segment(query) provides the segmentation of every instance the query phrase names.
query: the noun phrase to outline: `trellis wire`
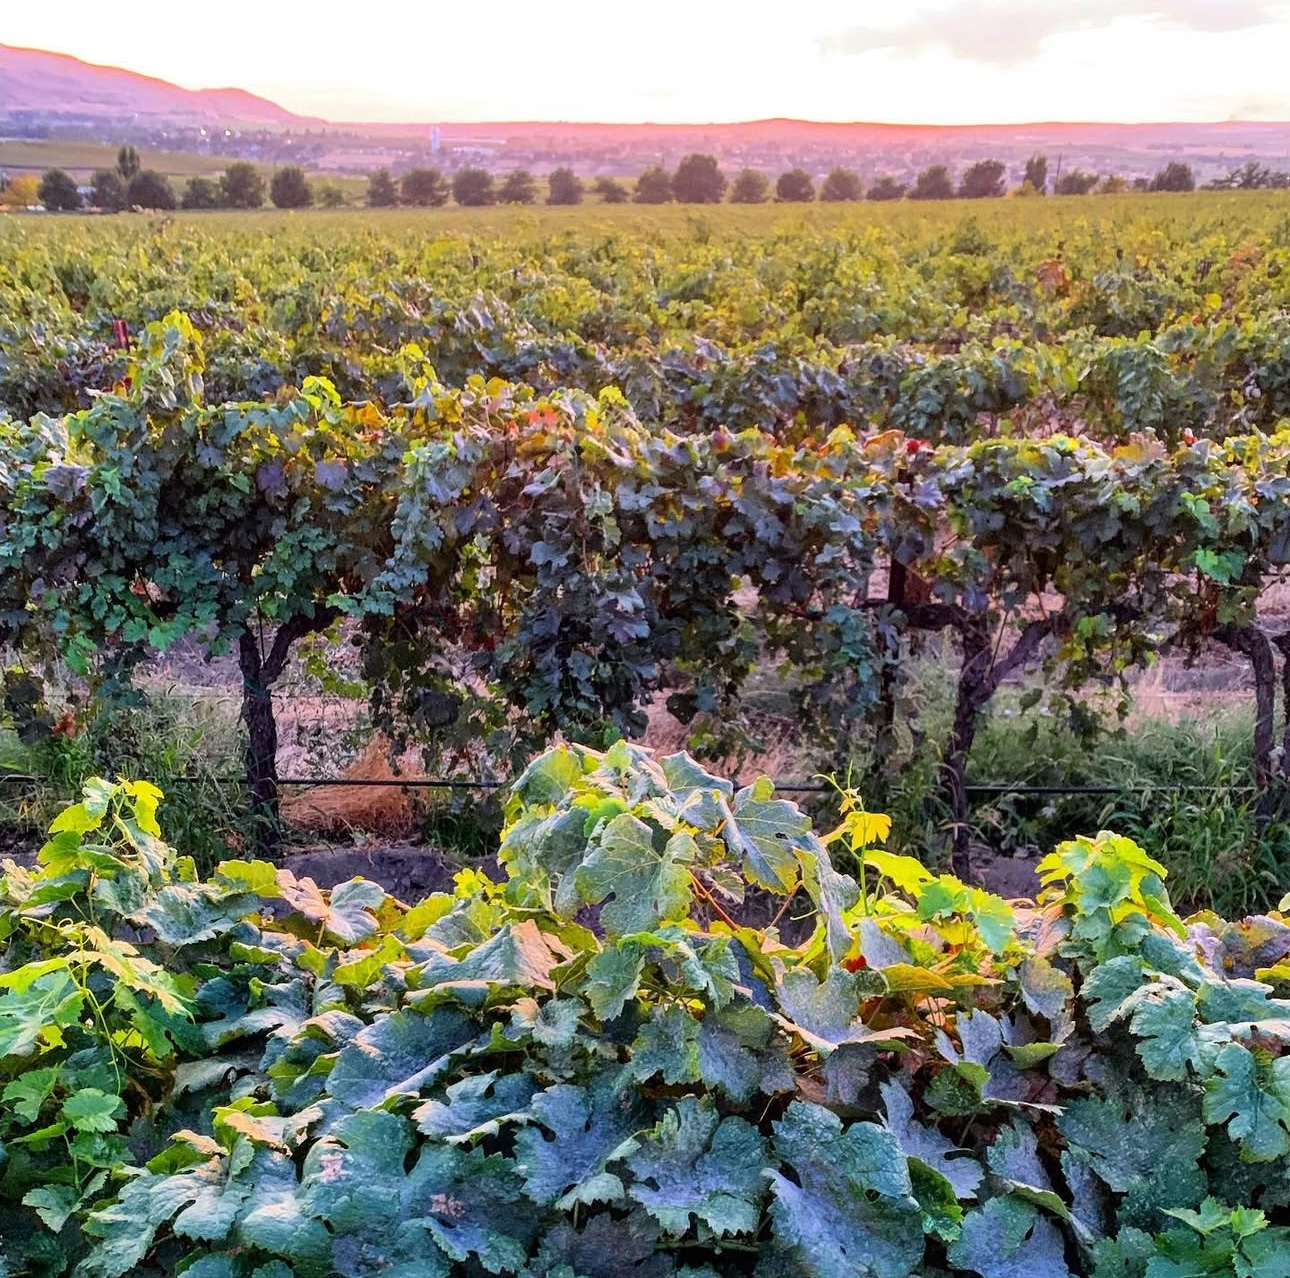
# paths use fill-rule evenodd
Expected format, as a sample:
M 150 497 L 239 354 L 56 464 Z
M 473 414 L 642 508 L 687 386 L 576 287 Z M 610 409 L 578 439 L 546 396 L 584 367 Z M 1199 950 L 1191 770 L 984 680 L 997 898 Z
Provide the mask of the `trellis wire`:
M 995 783 L 968 784 L 967 793 L 979 797 L 1001 797 L 1010 796 L 1051 797 L 1104 796 L 1165 793 L 1246 794 L 1256 792 L 1253 786 L 1175 785 L 1034 785 L 1023 783 Z M 364 779 L 345 777 L 313 777 L 309 778 L 279 778 L 278 785 L 285 788 L 309 788 L 336 787 L 373 789 L 494 791 L 507 788 L 511 781 L 445 778 L 390 778 Z M 246 780 L 237 777 L 221 778 L 180 776 L 169 778 L 169 784 L 214 784 L 231 787 L 242 787 Z M 834 788 L 827 784 L 775 783 L 775 790 L 780 793 L 811 794 L 832 793 Z M 0 773 L 0 784 L 42 785 L 42 779 L 32 774 Z

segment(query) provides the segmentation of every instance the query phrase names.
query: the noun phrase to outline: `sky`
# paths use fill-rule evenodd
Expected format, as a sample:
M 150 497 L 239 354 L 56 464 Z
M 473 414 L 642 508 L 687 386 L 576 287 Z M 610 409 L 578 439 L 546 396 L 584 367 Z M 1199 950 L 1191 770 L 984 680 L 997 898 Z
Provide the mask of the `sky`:
M 49 49 L 154 75 L 193 88 L 235 86 L 262 94 L 297 112 L 340 121 L 590 120 L 612 122 L 708 122 L 780 117 L 950 124 L 1050 121 L 1290 120 L 1290 0 L 713 0 L 478 0 L 472 4 L 427 0 L 222 0 L 214 5 L 176 6 L 172 0 L 0 0 L 0 43 Z

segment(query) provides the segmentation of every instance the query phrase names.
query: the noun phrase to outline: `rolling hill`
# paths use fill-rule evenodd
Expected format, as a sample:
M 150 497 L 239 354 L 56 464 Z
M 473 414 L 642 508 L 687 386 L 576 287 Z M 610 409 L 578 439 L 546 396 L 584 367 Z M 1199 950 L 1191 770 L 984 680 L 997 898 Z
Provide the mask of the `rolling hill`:
M 192 90 L 116 67 L 91 64 L 66 54 L 0 44 L 0 117 L 34 113 L 67 117 L 71 119 L 154 120 L 180 123 L 212 122 L 306 127 L 319 125 L 321 121 L 295 114 L 266 99 L 237 88 Z

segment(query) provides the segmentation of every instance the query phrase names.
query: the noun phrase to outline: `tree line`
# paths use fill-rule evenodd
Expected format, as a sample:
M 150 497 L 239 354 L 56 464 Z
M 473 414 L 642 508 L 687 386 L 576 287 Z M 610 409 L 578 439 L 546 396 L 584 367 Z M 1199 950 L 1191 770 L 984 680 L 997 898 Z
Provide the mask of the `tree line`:
M 508 205 L 578 206 L 589 193 L 606 204 L 731 204 L 791 203 L 1002 198 L 1010 192 L 1006 164 L 991 158 L 972 163 L 957 180 L 949 165 L 938 163 L 921 170 L 910 184 L 882 175 L 867 187 L 856 170 L 835 166 L 817 187 L 815 178 L 799 166 L 775 178 L 747 166 L 729 178 L 714 155 L 694 153 L 683 158 L 673 171 L 660 164 L 649 166 L 631 184 L 607 175 L 587 181 L 568 166 L 557 167 L 544 181 L 522 168 L 500 177 L 481 167 L 465 167 L 450 176 L 435 168 L 413 168 L 397 179 L 384 167 L 369 175 L 365 203 L 374 208 Z M 192 177 L 179 193 L 165 175 L 143 167 L 137 150 L 128 144 L 119 150 L 116 167 L 94 171 L 88 195 L 64 169 L 49 169 L 39 181 L 24 176 L 9 183 L 7 203 L 19 206 L 38 202 L 51 211 L 76 211 L 86 206 L 112 212 L 130 208 L 158 210 L 259 209 L 267 200 L 278 209 L 345 206 L 345 193 L 335 184 L 312 184 L 299 166 L 283 166 L 266 178 L 251 162 L 236 161 L 219 177 Z M 1172 160 L 1151 178 L 1102 175 L 1075 168 L 1051 176 L 1048 156 L 1035 154 L 1026 163 L 1018 196 L 1117 194 L 1125 191 L 1190 192 L 1198 188 L 1194 170 L 1186 163 Z M 1290 175 L 1253 162 L 1205 185 L 1209 190 L 1290 189 Z
M 345 204 L 344 193 L 335 185 L 310 183 L 300 166 L 278 167 L 268 179 L 249 161 L 232 162 L 220 178 L 192 176 L 179 192 L 165 174 L 144 167 L 136 147 L 127 144 L 119 149 L 115 167 L 95 169 L 86 192 L 74 177 L 61 168 L 50 168 L 37 183 L 34 178 L 17 177 L 5 188 L 9 198 L 1 202 L 21 206 L 38 202 L 52 212 L 72 212 L 88 207 L 111 213 L 133 208 L 154 210 L 259 209 L 267 199 L 278 209 L 306 208 L 316 203 L 335 208 Z
M 589 191 L 605 203 L 761 204 L 772 200 L 786 203 L 927 200 L 1001 198 L 1009 193 L 1007 165 L 990 158 L 971 164 L 957 181 L 948 164 L 935 164 L 919 172 L 912 183 L 881 175 L 868 188 L 857 171 L 841 166 L 833 168 L 818 186 L 813 175 L 799 167 L 783 173 L 774 180 L 756 168 L 742 168 L 732 179 L 723 172 L 715 155 L 694 153 L 683 158 L 673 172 L 660 164 L 648 167 L 630 184 L 605 175 L 588 184 L 568 167 L 559 168 L 548 177 L 547 205 L 577 205 Z M 536 205 L 540 194 L 539 181 L 527 170 L 517 170 L 500 179 L 483 168 L 470 167 L 449 178 L 437 169 L 415 168 L 396 181 L 385 168 L 370 175 L 367 202 L 372 207 L 441 207 L 451 201 L 466 208 L 502 204 Z M 1184 162 L 1170 162 L 1149 179 L 1090 173 L 1078 168 L 1055 174 L 1050 184 L 1048 156 L 1036 155 L 1027 161 L 1018 195 L 1059 195 L 1114 194 L 1126 191 L 1189 192 L 1198 188 L 1194 170 Z M 1284 189 L 1290 186 L 1290 174 L 1274 172 L 1253 162 L 1210 184 L 1205 189 Z

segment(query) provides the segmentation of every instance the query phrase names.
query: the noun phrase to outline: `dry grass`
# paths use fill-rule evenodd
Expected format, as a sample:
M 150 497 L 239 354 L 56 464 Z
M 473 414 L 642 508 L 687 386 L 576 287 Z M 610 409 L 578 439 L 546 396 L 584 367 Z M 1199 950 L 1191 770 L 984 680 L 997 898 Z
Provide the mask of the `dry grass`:
M 282 818 L 294 829 L 321 835 L 338 835 L 354 831 L 377 832 L 388 835 L 410 835 L 417 827 L 417 808 L 412 791 L 391 785 L 359 786 L 318 786 L 287 797 L 282 802 Z M 345 780 L 382 782 L 425 779 L 425 774 L 408 758 L 393 761 L 388 740 L 377 735 L 345 771 Z

